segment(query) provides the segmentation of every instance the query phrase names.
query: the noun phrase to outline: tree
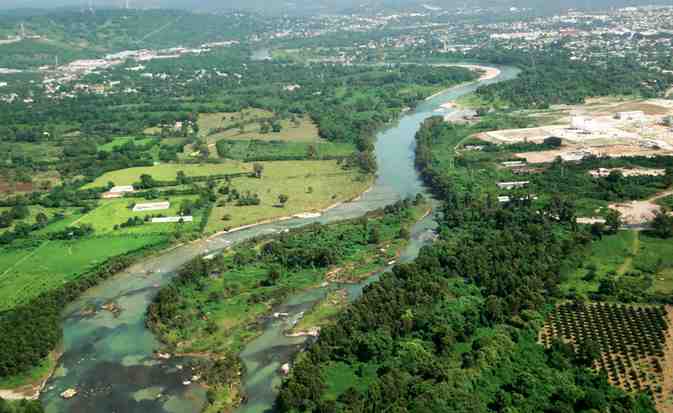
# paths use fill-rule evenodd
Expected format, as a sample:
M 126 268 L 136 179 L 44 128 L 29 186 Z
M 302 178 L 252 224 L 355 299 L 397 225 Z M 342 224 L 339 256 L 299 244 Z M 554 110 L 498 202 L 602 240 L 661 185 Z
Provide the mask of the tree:
M 552 136 L 545 139 L 544 140 L 544 145 L 554 148 L 557 148 L 562 146 L 562 138 Z
M 142 174 L 140 177 L 140 183 L 139 188 L 144 189 L 148 189 L 154 187 L 156 184 L 156 182 L 152 176 L 148 174 Z
M 372 226 L 369 231 L 368 238 L 368 242 L 371 244 L 377 244 L 381 242 L 381 234 L 379 229 L 378 226 Z
M 260 133 L 264 134 L 268 134 L 269 133 L 271 129 L 268 123 L 264 121 L 260 123 Z
M 673 185 L 673 167 L 669 167 L 665 169 L 664 182 L 667 187 L 669 187 Z
M 43 227 L 47 225 L 48 221 L 48 217 L 43 213 L 41 212 L 36 215 L 36 223 L 39 227 Z
M 307 157 L 310 159 L 315 159 L 317 155 L 317 152 L 315 146 L 312 144 L 307 147 Z
M 657 212 L 654 219 L 651 223 L 651 227 L 652 233 L 661 238 L 667 239 L 673 237 L 673 218 L 667 214 L 662 212 Z
M 255 177 L 261 180 L 264 169 L 264 167 L 262 164 L 258 163 L 254 163 L 253 165 L 253 169 Z
M 267 278 L 272 285 L 274 285 L 279 281 L 282 276 L 282 268 L 279 264 L 274 264 L 269 267 Z
M 179 185 L 183 185 L 187 183 L 187 177 L 184 171 L 180 170 L 182 171 L 178 171 L 176 176 L 176 180 Z
M 287 203 L 289 199 L 288 195 L 284 194 L 281 194 L 278 196 L 278 200 L 281 206 L 284 207 L 286 203 Z
M 584 339 L 578 343 L 577 348 L 577 354 L 576 363 L 581 366 L 586 367 L 592 367 L 593 361 L 600 357 L 601 353 L 600 346 L 598 343 L 591 339 Z
M 591 233 L 594 239 L 602 239 L 603 235 L 605 231 L 605 224 L 601 222 L 594 222 L 591 226 Z
M 608 229 L 608 234 L 614 234 L 618 232 L 622 225 L 621 212 L 611 209 L 605 214 L 606 225 Z

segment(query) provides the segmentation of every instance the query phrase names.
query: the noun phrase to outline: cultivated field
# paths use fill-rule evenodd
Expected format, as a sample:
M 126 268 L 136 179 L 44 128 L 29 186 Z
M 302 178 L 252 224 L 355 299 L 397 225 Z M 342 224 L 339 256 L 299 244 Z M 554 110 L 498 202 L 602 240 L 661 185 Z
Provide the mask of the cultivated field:
M 596 344 L 600 350 L 600 356 L 594 362 L 593 368 L 607 372 L 609 382 L 628 391 L 638 390 L 647 392 L 653 397 L 661 411 L 672 411 L 673 390 L 672 363 L 673 337 L 669 328 L 671 320 L 671 309 L 660 306 L 635 306 L 619 304 L 597 304 L 569 303 L 558 306 L 549 317 L 540 336 L 540 340 L 545 346 L 550 346 L 554 337 L 574 345 L 577 351 L 583 342 L 590 341 Z
M 33 248 L 17 248 L 0 250 L 0 311 L 14 306 L 18 303 L 26 302 L 43 292 L 56 288 L 68 281 L 76 279 L 83 273 L 109 258 L 133 251 L 163 241 L 166 237 L 159 235 L 147 235 L 149 236 L 97 237 L 73 241 L 45 241 L 40 246 Z
M 214 208 L 206 228 L 207 232 L 211 233 L 271 219 L 309 211 L 317 211 L 339 202 L 351 199 L 357 196 L 371 184 L 371 178 L 368 178 L 353 170 L 345 170 L 335 161 L 278 161 L 274 162 L 262 162 L 264 170 L 262 179 L 250 178 L 236 178 L 231 185 L 242 194 L 247 191 L 258 194 L 261 200 L 261 205 L 243 207 L 232 205 Z M 279 194 L 288 195 L 289 199 L 285 207 L 277 207 Z M 221 220 L 228 214 L 230 220 Z
M 204 176 L 218 174 L 229 174 L 252 171 L 252 165 L 234 161 L 215 164 L 163 164 L 150 167 L 138 167 L 119 170 L 107 173 L 98 178 L 93 182 L 85 186 L 84 189 L 98 187 L 102 187 L 106 186 L 108 182 L 112 182 L 116 185 L 130 185 L 139 181 L 142 174 L 150 174 L 155 180 L 164 181 L 176 180 L 177 171 L 182 171 L 188 176 Z

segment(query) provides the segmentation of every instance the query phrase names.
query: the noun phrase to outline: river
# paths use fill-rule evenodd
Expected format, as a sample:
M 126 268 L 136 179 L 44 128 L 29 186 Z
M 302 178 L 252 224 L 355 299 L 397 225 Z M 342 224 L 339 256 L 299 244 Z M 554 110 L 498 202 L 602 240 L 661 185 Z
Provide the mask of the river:
M 180 358 L 158 359 L 153 355 L 160 345 L 144 324 L 145 311 L 158 289 L 170 281 L 179 267 L 195 257 L 212 253 L 260 234 L 273 233 L 315 222 L 327 223 L 360 216 L 364 213 L 425 191 L 414 165 L 414 136 L 421 123 L 430 116 L 450 114 L 453 110 L 440 108 L 442 104 L 471 92 L 481 85 L 514 78 L 519 73 L 515 68 L 503 67 L 497 78 L 452 88 L 424 102 L 377 134 L 375 148 L 379 169 L 374 186 L 357 200 L 340 205 L 317 218 L 296 219 L 263 225 L 178 247 L 142 262 L 90 289 L 64 310 L 64 328 L 63 353 L 56 371 L 40 396 L 47 413 L 75 412 L 88 413 L 198 413 L 205 404 L 205 390 L 197 384 L 188 383 L 192 375 L 183 365 L 189 360 Z M 238 410 L 244 413 L 269 411 L 275 398 L 275 388 L 280 382 L 279 367 L 301 348 L 305 339 L 285 337 L 282 332 L 289 321 L 270 319 L 265 323 L 263 333 L 247 345 L 240 356 L 248 371 L 243 380 L 248 402 Z M 330 290 L 344 286 L 331 286 L 297 294 L 275 311 L 290 313 L 290 320 L 309 308 Z M 413 226 L 411 241 L 401 257 L 403 261 L 414 260 L 421 246 L 432 238 L 434 219 L 432 215 Z M 80 393 L 69 401 L 58 396 L 67 388 L 76 388 Z M 360 294 L 363 285 L 348 286 L 351 300 Z M 115 314 L 101 307 L 112 302 L 122 311 Z M 96 307 L 94 314 L 85 310 Z

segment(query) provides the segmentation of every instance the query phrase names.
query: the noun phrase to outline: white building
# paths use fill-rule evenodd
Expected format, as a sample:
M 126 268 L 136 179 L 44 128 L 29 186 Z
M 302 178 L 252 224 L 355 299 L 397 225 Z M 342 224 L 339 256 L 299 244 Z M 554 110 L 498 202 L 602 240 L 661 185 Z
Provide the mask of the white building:
M 643 111 L 628 111 L 624 112 L 617 112 L 615 116 L 615 118 L 619 120 L 634 121 L 641 121 L 645 119 L 645 115 Z
M 175 216 L 173 217 L 163 217 L 153 218 L 151 219 L 151 223 L 168 223 L 189 222 L 193 222 L 193 216 Z
M 170 202 L 164 201 L 165 202 L 144 203 L 135 205 L 133 209 L 134 212 L 143 212 L 152 211 L 165 210 L 170 208 Z
M 504 189 L 509 190 L 517 188 L 523 188 L 527 186 L 531 182 L 529 181 L 514 181 L 510 182 L 503 182 L 497 183 L 498 188 L 500 189 Z

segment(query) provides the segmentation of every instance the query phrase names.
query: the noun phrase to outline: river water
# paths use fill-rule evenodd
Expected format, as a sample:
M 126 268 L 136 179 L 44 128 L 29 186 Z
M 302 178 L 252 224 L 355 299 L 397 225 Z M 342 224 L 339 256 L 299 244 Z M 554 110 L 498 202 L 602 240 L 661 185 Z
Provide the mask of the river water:
M 440 105 L 475 90 L 478 86 L 513 78 L 519 73 L 516 69 L 504 67 L 498 78 L 453 88 L 426 101 L 377 134 L 375 149 L 379 166 L 377 179 L 373 187 L 358 200 L 340 205 L 317 218 L 297 219 L 262 225 L 176 248 L 138 264 L 91 289 L 64 310 L 64 329 L 63 354 L 56 372 L 48 382 L 41 398 L 47 413 L 73 412 L 92 413 L 193 413 L 201 411 L 205 404 L 205 391 L 199 385 L 188 382 L 193 374 L 182 366 L 189 360 L 178 358 L 167 360 L 157 359 L 153 354 L 161 346 L 144 324 L 145 311 L 158 289 L 170 281 L 179 267 L 195 257 L 219 251 L 230 245 L 261 234 L 274 233 L 315 222 L 325 223 L 357 217 L 401 199 L 425 192 L 414 166 L 414 136 L 423 120 L 431 116 L 449 114 L 451 110 L 442 109 Z M 240 356 L 248 371 L 243 381 L 248 402 L 238 410 L 245 413 L 270 411 L 276 394 L 275 389 L 280 382 L 279 367 L 286 362 L 303 346 L 305 339 L 285 337 L 282 332 L 296 315 L 308 309 L 332 289 L 345 287 L 336 285 L 297 294 L 274 311 L 290 313 L 289 320 L 270 319 L 265 323 L 262 335 L 247 345 Z M 414 226 L 411 241 L 401 257 L 402 261 L 413 260 L 422 245 L 432 239 L 434 220 L 432 214 Z M 357 297 L 365 284 L 374 281 L 375 277 L 360 285 L 347 286 L 351 300 Z M 69 401 L 58 396 L 67 388 L 76 388 L 80 393 Z M 112 302 L 122 311 L 115 314 L 101 307 Z M 85 311 L 95 307 L 95 312 Z

